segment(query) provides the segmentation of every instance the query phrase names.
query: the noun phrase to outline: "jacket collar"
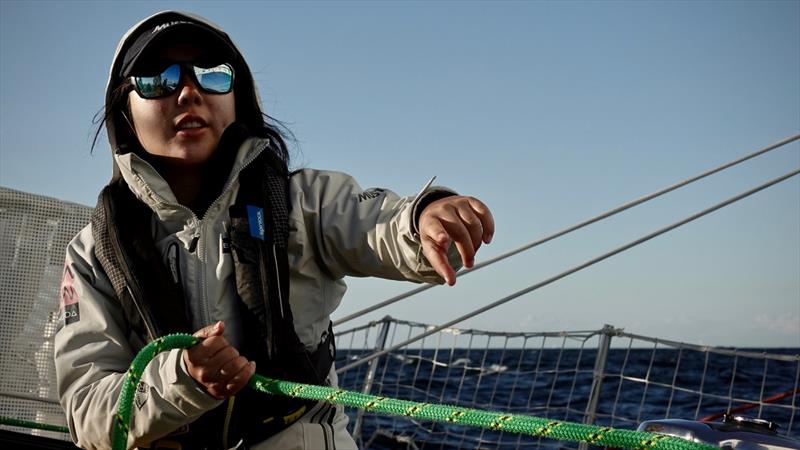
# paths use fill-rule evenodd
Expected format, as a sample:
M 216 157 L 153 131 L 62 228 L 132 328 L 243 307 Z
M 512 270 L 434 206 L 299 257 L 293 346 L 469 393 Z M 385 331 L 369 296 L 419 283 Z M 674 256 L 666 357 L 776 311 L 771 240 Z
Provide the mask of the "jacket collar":
M 114 155 L 114 159 L 125 182 L 137 198 L 153 210 L 162 221 L 181 220 L 187 220 L 193 216 L 191 210 L 179 203 L 168 183 L 154 167 L 143 158 L 132 152 L 122 154 L 118 150 Z M 268 140 L 263 138 L 251 137 L 245 139 L 240 145 L 223 189 L 223 193 L 230 190 L 238 176 L 239 172 L 263 152 L 267 146 Z

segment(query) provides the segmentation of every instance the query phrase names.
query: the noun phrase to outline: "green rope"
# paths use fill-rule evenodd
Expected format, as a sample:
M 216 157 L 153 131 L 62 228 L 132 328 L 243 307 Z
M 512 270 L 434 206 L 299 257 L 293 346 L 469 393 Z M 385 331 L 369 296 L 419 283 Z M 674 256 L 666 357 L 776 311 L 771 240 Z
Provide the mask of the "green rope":
M 43 423 L 34 422 L 6 417 L 0 416 L 0 425 L 4 425 L 17 427 L 39 429 L 56 432 L 69 434 L 69 430 L 67 427 Z
M 446 405 L 422 403 L 370 395 L 334 388 L 270 379 L 256 374 L 248 381 L 248 386 L 263 393 L 320 401 L 363 409 L 368 412 L 387 414 L 446 423 L 480 427 L 488 429 L 575 442 L 583 442 L 599 446 L 643 450 L 719 450 L 714 446 L 696 443 L 672 436 L 560 421 L 529 416 L 479 410 Z M 113 450 L 122 450 L 126 448 L 133 399 L 138 382 L 146 366 L 153 357 L 162 351 L 178 348 L 188 348 L 199 342 L 198 338 L 185 334 L 174 334 L 157 339 L 143 348 L 135 358 L 128 372 L 120 394 L 118 414 L 115 419 Z
M 320 401 L 363 409 L 368 412 L 399 416 L 445 423 L 456 424 L 573 442 L 583 442 L 599 446 L 643 450 L 699 450 L 718 449 L 713 446 L 691 442 L 683 439 L 661 434 L 648 433 L 527 416 L 438 404 L 423 403 L 376 396 L 329 387 L 303 384 L 266 378 L 256 374 L 249 380 L 249 386 L 256 390 L 270 394 Z
M 201 340 L 188 334 L 174 334 L 162 337 L 150 342 L 137 354 L 128 370 L 119 396 L 118 411 L 114 419 L 114 432 L 112 443 L 112 450 L 123 450 L 127 448 L 127 439 L 129 432 L 133 402 L 137 386 L 146 366 L 155 356 L 163 351 L 179 348 L 188 348 L 193 346 Z

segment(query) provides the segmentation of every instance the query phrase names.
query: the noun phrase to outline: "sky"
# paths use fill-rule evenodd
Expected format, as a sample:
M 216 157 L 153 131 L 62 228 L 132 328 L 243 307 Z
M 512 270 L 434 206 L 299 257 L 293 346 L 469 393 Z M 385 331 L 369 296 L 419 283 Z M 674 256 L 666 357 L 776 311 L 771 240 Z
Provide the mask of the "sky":
M 414 195 L 429 178 L 487 203 L 496 221 L 495 239 L 478 252 L 477 263 L 548 235 L 621 204 L 800 132 L 800 1 L 675 2 L 132 2 L 0 1 L 0 185 L 92 206 L 111 173 L 110 153 L 104 133 L 92 153 L 93 117 L 102 107 L 107 71 L 119 38 L 132 24 L 161 9 L 194 11 L 222 26 L 241 48 L 253 72 L 267 112 L 287 123 L 298 139 L 292 148 L 293 166 L 350 172 L 364 187 L 387 187 L 402 195 Z M 800 347 L 800 179 L 790 180 L 458 325 L 500 331 L 589 330 L 610 324 L 633 333 L 698 344 L 746 347 Z M 796 142 L 733 169 L 459 279 L 455 287 L 440 287 L 344 325 L 342 329 L 386 315 L 433 324 L 440 324 L 563 271 L 800 166 L 800 144 Z M 372 279 L 350 279 L 350 289 L 335 317 L 340 317 L 417 286 L 407 283 Z

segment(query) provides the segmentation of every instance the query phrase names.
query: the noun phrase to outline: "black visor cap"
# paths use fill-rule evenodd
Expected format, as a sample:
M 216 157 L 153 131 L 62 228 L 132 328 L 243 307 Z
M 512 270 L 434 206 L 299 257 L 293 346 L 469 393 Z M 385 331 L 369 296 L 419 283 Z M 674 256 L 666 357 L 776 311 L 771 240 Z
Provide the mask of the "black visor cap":
M 224 34 L 203 24 L 181 20 L 160 24 L 143 31 L 127 51 L 123 60 L 119 76 L 127 77 L 135 74 L 140 69 L 149 72 L 156 68 L 159 62 L 155 51 L 161 48 L 168 43 L 178 43 L 194 45 L 204 50 L 204 58 L 219 63 L 223 62 L 234 63 L 238 53 L 228 41 Z

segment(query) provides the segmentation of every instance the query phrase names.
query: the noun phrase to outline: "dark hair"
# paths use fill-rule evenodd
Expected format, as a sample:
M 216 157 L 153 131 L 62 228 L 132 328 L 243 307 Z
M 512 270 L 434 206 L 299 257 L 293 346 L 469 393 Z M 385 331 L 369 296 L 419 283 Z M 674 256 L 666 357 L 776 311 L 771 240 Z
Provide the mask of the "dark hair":
M 272 148 L 281 161 L 288 167 L 290 161 L 286 140 L 296 142 L 295 136 L 285 123 L 270 116 L 262 111 L 256 93 L 251 73 L 241 59 L 233 62 L 235 74 L 234 87 L 236 121 L 245 125 L 251 135 L 271 139 L 275 144 Z M 96 145 L 99 135 L 111 118 L 115 127 L 115 138 L 118 148 L 125 153 L 132 151 L 138 152 L 141 146 L 134 133 L 128 102 L 128 94 L 133 88 L 129 78 L 125 76 L 112 91 L 107 105 L 99 110 L 93 117 L 92 124 L 96 127 L 91 147 L 92 153 Z
M 118 119 L 126 120 L 121 116 L 127 109 L 127 100 L 128 94 L 132 88 L 130 81 L 127 77 L 123 82 L 112 91 L 110 101 L 93 116 L 92 123 L 95 129 L 90 152 L 93 152 L 100 134 L 104 128 L 109 119 L 114 116 L 114 123 L 119 124 Z M 120 107 L 125 104 L 124 110 Z M 133 136 L 132 130 L 128 130 L 131 134 Z
M 255 83 L 250 72 L 241 56 L 234 63 L 235 76 L 234 83 L 235 106 L 236 120 L 245 125 L 252 135 L 271 139 L 276 143 L 274 150 L 278 156 L 288 168 L 289 164 L 289 153 L 286 144 L 286 139 L 296 143 L 295 136 L 284 123 L 268 115 L 261 109 L 258 96 L 255 90 Z

